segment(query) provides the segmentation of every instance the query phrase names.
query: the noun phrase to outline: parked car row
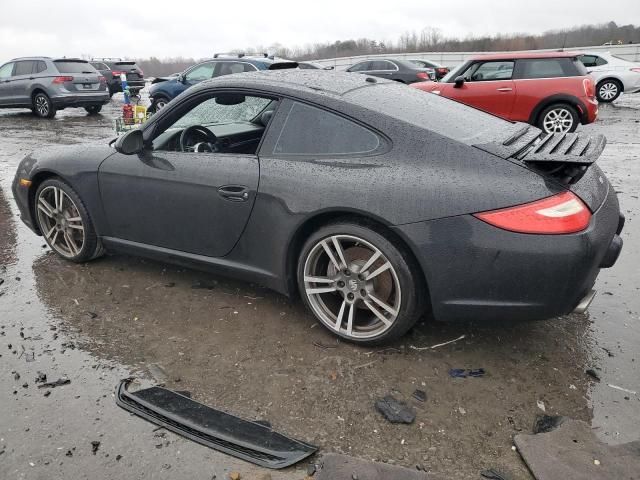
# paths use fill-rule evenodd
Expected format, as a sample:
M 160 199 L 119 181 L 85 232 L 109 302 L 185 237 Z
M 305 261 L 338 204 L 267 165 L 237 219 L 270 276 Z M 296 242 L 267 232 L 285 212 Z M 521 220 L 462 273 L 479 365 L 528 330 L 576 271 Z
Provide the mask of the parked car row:
M 116 58 L 106 58 L 102 59 L 92 59 L 90 63 L 106 78 L 109 92 L 111 96 L 117 92 L 122 92 L 121 77 L 124 73 L 131 95 L 137 95 L 145 86 L 144 74 L 134 61 L 129 61 Z

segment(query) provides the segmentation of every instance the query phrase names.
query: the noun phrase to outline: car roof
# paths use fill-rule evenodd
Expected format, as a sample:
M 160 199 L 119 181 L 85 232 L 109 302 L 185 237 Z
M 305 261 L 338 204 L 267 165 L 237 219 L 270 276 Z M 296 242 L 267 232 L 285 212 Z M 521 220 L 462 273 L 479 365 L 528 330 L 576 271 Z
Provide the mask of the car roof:
M 584 52 L 570 51 L 572 52 L 564 51 L 559 51 L 555 52 L 505 52 L 488 54 L 476 55 L 470 57 L 470 60 L 499 60 L 522 59 L 534 59 L 557 58 L 572 58 L 580 55 Z
M 20 57 L 14 58 L 11 60 L 10 61 L 32 60 L 46 60 L 51 59 L 51 57 L 41 56 L 31 56 L 27 57 Z
M 203 81 L 191 89 L 204 89 L 214 87 L 254 88 L 258 89 L 262 88 L 274 93 L 293 93 L 323 95 L 329 95 L 339 97 L 357 88 L 370 87 L 382 83 L 396 83 L 389 80 L 358 74 L 320 70 L 302 69 L 286 69 L 284 70 L 270 70 L 226 75 Z

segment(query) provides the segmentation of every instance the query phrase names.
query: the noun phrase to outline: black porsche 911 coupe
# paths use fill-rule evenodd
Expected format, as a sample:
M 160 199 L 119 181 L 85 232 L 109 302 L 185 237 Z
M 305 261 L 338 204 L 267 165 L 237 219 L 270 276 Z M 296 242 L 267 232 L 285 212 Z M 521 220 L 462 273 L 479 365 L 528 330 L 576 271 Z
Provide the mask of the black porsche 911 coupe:
M 599 270 L 614 264 L 623 245 L 619 235 L 624 222 L 613 188 L 595 162 L 605 145 L 604 137 L 575 134 L 544 135 L 533 126 L 511 123 L 469 107 L 386 80 L 344 73 L 293 70 L 232 75 L 204 82 L 186 91 L 139 129 L 133 130 L 108 144 L 68 146 L 32 153 L 20 163 L 12 189 L 24 222 L 45 239 L 56 253 L 75 262 L 85 262 L 109 251 L 121 251 L 209 269 L 219 273 L 253 281 L 290 296 L 300 295 L 320 322 L 337 335 L 358 343 L 380 343 L 403 335 L 424 312 L 439 320 L 542 319 L 585 309 L 594 295 L 592 289 Z

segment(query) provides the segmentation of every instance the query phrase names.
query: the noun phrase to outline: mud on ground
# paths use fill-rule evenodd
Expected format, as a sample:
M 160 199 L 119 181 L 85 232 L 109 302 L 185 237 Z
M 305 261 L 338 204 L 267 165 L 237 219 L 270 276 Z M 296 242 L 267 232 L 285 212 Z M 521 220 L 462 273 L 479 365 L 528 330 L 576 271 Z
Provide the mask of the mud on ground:
M 636 353 L 640 335 L 638 328 L 637 269 L 638 247 L 630 232 L 637 233 L 639 138 L 640 99 L 622 97 L 618 106 L 602 108 L 600 121 L 588 129 L 605 131 L 611 141 L 599 163 L 617 186 L 628 219 L 623 256 L 618 266 L 601 274 L 598 285 L 601 292 L 588 315 L 573 315 L 541 322 L 518 324 L 446 324 L 423 322 L 399 342 L 383 348 L 362 348 L 338 341 L 313 320 L 301 304 L 257 286 L 131 257 L 112 255 L 88 264 L 76 265 L 55 257 L 20 221 L 14 224 L 5 207 L 0 208 L 0 242 L 4 253 L 0 305 L 0 403 L 4 412 L 0 425 L 0 477 L 51 478 L 52 473 L 67 478 L 116 478 L 125 473 L 136 478 L 209 478 L 238 469 L 247 478 L 258 478 L 262 471 L 170 434 L 157 438 L 152 426 L 115 407 L 112 393 L 120 377 L 141 376 L 143 384 L 163 383 L 172 388 L 191 391 L 195 399 L 250 419 L 266 419 L 282 432 L 318 445 L 322 452 L 339 452 L 444 474 L 444 478 L 478 478 L 480 469 L 495 468 L 521 480 L 531 477 L 511 444 L 514 434 L 530 430 L 537 413 L 561 414 L 589 422 L 610 442 L 637 439 L 640 399 L 608 387 L 609 382 L 639 391 Z M 97 119 L 67 110 L 50 124 L 25 114 L 9 111 L 0 114 L 0 185 L 11 203 L 10 183 L 17 164 L 28 149 L 60 143 L 71 143 L 108 137 L 119 98 Z M 390 425 L 373 409 L 374 400 L 390 393 L 414 406 L 418 414 L 413 425 Z M 45 397 L 32 381 L 38 370 L 47 372 L 50 380 L 65 375 L 73 381 Z M 453 379 L 447 374 L 451 368 L 484 368 L 487 374 L 480 378 Z M 305 465 L 276 474 L 272 478 L 303 478 Z M 465 335 L 464 339 L 432 350 L 423 348 Z M 415 388 L 428 394 L 424 404 L 412 398 Z M 598 384 L 584 372 L 593 367 L 603 380 Z M 91 453 L 90 440 L 102 441 L 96 456 Z M 34 362 L 27 362 L 25 353 L 33 353 Z

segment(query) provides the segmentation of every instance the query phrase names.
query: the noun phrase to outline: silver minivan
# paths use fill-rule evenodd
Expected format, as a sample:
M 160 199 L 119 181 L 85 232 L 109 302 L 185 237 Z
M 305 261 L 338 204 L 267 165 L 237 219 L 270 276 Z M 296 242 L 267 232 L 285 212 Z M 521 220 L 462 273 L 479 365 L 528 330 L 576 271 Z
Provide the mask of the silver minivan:
M 53 118 L 58 110 L 71 107 L 83 108 L 90 114 L 96 114 L 101 111 L 102 106 L 110 101 L 106 80 L 88 61 L 72 58 L 53 59 L 48 57 L 26 57 L 15 59 L 0 66 L 0 108 L 29 108 L 38 116 L 44 118 Z

